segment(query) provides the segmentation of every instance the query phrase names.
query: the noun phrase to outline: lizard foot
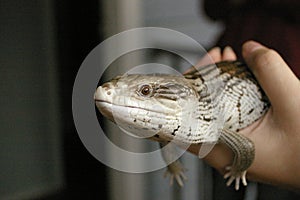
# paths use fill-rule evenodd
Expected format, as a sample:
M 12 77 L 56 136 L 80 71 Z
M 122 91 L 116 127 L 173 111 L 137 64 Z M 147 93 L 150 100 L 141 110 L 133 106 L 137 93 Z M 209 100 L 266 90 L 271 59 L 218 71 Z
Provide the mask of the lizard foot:
M 167 166 L 167 169 L 164 175 L 164 177 L 170 177 L 170 185 L 173 185 L 174 181 L 175 178 L 179 186 L 183 187 L 184 183 L 184 180 L 187 180 L 187 178 L 184 173 L 186 170 L 179 161 L 175 161 Z
M 229 178 L 226 184 L 228 186 L 230 186 L 234 180 L 235 182 L 235 189 L 238 190 L 239 190 L 240 184 L 240 180 L 242 180 L 243 185 L 246 186 L 247 186 L 246 176 L 246 172 L 248 171 L 237 172 L 234 170 L 233 170 L 231 166 L 229 166 L 224 169 L 229 172 L 225 173 L 224 178 L 225 179 Z

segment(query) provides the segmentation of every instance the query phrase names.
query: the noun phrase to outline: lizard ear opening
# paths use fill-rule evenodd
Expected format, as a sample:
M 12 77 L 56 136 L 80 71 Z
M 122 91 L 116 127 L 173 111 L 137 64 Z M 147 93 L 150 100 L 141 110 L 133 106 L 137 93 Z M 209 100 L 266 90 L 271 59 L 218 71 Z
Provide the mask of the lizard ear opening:
M 202 85 L 199 92 L 200 98 L 207 97 L 209 95 L 208 90 L 208 89 L 207 85 L 203 84 Z

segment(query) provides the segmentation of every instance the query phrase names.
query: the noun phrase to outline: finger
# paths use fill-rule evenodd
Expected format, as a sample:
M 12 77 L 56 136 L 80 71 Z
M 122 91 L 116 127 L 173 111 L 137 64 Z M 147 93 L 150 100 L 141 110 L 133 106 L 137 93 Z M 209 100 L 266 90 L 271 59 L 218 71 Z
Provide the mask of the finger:
M 194 70 L 195 69 L 199 69 L 200 67 L 215 63 L 221 61 L 222 56 L 221 55 L 221 49 L 219 47 L 215 47 L 208 51 L 208 52 L 196 65 L 184 72 L 184 74 L 186 74 Z
M 215 47 L 211 49 L 208 53 L 208 55 L 212 58 L 208 61 L 212 61 L 214 63 L 209 63 L 207 64 L 212 64 L 218 62 L 220 62 L 222 57 L 221 48 L 219 47 Z
M 223 51 L 222 58 L 223 61 L 227 60 L 229 61 L 233 61 L 237 59 L 237 57 L 235 53 L 231 47 L 230 46 L 226 46 Z
M 274 110 L 280 113 L 290 117 L 294 117 L 296 116 L 291 114 L 296 112 L 294 111 L 300 112 L 299 104 L 300 100 L 300 83 L 299 81 L 284 61 L 278 53 L 258 43 L 253 41 L 248 41 L 243 46 L 243 55 L 248 65 L 252 70 L 257 79 L 270 100 Z

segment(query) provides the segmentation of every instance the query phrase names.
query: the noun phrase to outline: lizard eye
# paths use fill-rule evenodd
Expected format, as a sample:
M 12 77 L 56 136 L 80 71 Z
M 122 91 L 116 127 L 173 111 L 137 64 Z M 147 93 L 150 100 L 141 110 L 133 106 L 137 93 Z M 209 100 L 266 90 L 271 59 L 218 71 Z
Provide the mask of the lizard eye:
M 145 96 L 149 96 L 152 92 L 152 87 L 149 85 L 144 85 L 140 87 L 139 92 L 141 95 Z

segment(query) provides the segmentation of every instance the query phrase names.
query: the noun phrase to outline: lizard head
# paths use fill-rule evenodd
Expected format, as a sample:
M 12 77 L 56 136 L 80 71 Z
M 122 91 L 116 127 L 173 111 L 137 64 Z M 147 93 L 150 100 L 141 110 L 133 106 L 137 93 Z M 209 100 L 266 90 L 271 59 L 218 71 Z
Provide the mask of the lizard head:
M 135 135 L 143 137 L 151 137 L 159 133 L 163 133 L 167 137 L 171 138 L 176 135 L 176 131 L 177 131 L 184 126 L 188 127 L 188 124 L 194 116 L 195 105 L 197 105 L 198 99 L 198 94 L 188 80 L 181 76 L 157 74 L 151 74 L 149 75 L 129 75 L 119 76 L 104 84 L 98 87 L 95 93 L 94 98 L 97 108 L 102 114 L 104 116 L 119 125 L 119 127 Z

